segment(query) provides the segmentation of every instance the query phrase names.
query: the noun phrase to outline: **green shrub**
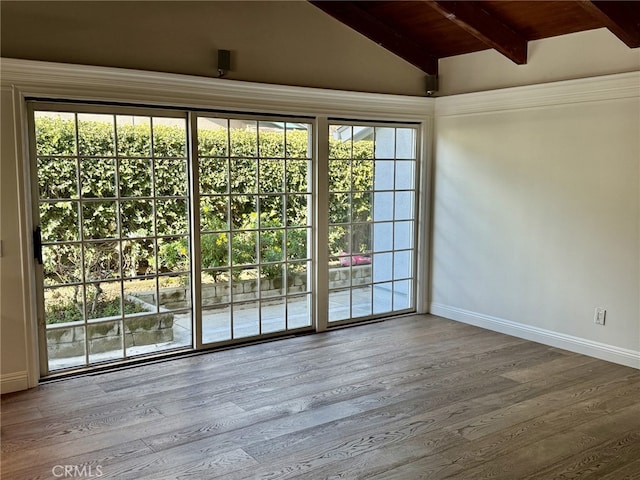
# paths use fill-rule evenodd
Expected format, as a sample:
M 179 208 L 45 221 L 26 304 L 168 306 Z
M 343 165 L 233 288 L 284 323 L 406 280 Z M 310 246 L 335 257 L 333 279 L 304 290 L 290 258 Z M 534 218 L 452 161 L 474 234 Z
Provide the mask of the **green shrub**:
M 153 242 L 123 243 L 121 252 L 118 241 L 101 243 L 95 258 L 89 259 L 84 251 L 85 270 L 95 268 L 97 279 L 115 265 L 116 272 L 120 262 L 128 273 L 143 273 L 153 266 L 160 271 L 184 271 L 189 269 L 188 218 L 186 201 L 178 198 L 154 202 L 137 197 L 162 196 L 187 196 L 187 146 L 185 129 L 173 126 L 155 125 L 152 136 L 149 124 L 118 125 L 117 136 L 111 124 L 93 121 L 79 121 L 76 140 L 75 121 L 44 116 L 35 118 L 36 146 L 39 157 L 38 174 L 41 199 L 70 199 L 65 202 L 40 203 L 40 217 L 43 241 L 76 241 L 81 239 L 105 239 L 123 237 L 174 235 L 180 239 L 159 242 L 157 266 Z M 255 132 L 239 129 L 202 130 L 198 131 L 199 173 L 202 198 L 201 229 L 212 233 L 203 234 L 201 240 L 202 265 L 206 268 L 226 267 L 229 263 L 229 240 L 232 246 L 234 264 L 256 263 L 259 251 L 264 261 L 283 262 L 283 209 L 288 226 L 306 226 L 308 222 L 309 145 L 307 131 L 268 132 L 260 130 L 258 145 Z M 363 160 L 351 162 L 350 175 L 340 162 L 330 162 L 329 179 L 334 190 L 371 189 L 373 173 L 373 145 L 371 141 L 361 141 L 350 144 L 331 139 L 330 149 L 332 158 Z M 62 245 L 45 249 L 45 275 L 53 283 L 69 283 L 82 281 L 82 257 L 79 246 Z M 369 229 L 364 224 L 349 232 L 343 227 L 336 228 L 329 239 L 329 250 L 333 255 L 344 249 L 369 248 Z M 337 223 L 349 218 L 364 222 L 370 220 L 371 200 L 369 195 L 353 196 L 351 212 L 347 201 L 332 203 L 329 222 Z M 259 191 L 267 193 L 290 192 L 287 206 L 278 205 L 279 197 L 261 197 L 261 227 L 274 227 L 257 240 L 254 232 L 238 231 L 229 239 L 225 230 L 255 228 L 258 222 L 255 200 Z M 306 230 L 289 230 L 287 242 L 290 258 L 306 258 Z M 266 275 L 282 276 L 279 266 L 263 268 Z M 287 162 L 273 161 L 256 162 L 256 157 L 283 158 L 286 154 Z M 80 204 L 74 200 L 83 197 L 103 200 Z M 116 176 L 120 179 L 121 192 L 116 192 Z M 128 197 L 118 203 L 112 199 L 117 196 Z M 216 197 L 230 192 L 237 195 Z M 78 162 L 82 162 L 78 179 Z

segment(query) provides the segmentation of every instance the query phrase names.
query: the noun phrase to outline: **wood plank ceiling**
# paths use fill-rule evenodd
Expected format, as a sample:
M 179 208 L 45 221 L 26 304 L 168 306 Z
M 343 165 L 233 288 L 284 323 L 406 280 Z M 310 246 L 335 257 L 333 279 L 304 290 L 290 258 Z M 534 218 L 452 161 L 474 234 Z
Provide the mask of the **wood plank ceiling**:
M 308 0 L 315 6 L 430 75 L 438 75 L 438 59 L 493 48 L 517 64 L 527 64 L 527 46 L 529 41 L 588 30 L 606 27 L 630 48 L 640 47 L 640 1 L 606 1 L 573 0 L 547 1 L 497 0 L 469 1 L 416 0 L 406 1 L 336 1 Z

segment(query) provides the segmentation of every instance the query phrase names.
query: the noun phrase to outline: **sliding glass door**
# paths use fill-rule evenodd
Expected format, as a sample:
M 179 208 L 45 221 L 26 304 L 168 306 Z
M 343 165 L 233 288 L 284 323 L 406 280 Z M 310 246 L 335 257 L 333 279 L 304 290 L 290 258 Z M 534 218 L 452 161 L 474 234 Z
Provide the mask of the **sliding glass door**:
M 285 332 L 312 326 L 311 304 L 312 252 L 312 132 L 311 125 L 303 120 L 208 116 L 199 115 L 197 119 L 197 166 L 200 221 L 197 249 L 200 253 L 200 288 L 202 304 L 202 343 L 209 344 Z
M 417 127 L 412 125 L 333 122 L 316 142 L 328 142 L 328 157 L 319 163 L 314 157 L 314 123 L 310 118 L 210 113 L 177 110 L 37 102 L 30 102 L 33 210 L 38 282 L 40 355 L 42 376 L 174 351 L 220 346 L 411 311 L 415 309 Z M 321 266 L 313 253 L 326 247 Z M 329 232 L 323 239 L 315 239 L 318 231 Z M 328 185 L 320 192 L 313 191 L 317 184 Z
M 417 126 L 408 126 L 340 123 L 329 124 L 328 232 L 329 264 L 329 291 L 328 322 L 335 325 L 365 318 L 413 311 L 415 307 L 416 186 L 417 170 Z
M 33 112 L 34 216 L 40 220 L 34 240 L 42 246 L 37 254 L 42 265 L 40 273 L 41 366 L 44 373 L 67 368 L 80 367 L 192 346 L 191 271 L 189 249 L 190 240 L 189 193 L 187 153 L 187 115 L 170 112 L 75 107 L 68 109 L 38 104 Z

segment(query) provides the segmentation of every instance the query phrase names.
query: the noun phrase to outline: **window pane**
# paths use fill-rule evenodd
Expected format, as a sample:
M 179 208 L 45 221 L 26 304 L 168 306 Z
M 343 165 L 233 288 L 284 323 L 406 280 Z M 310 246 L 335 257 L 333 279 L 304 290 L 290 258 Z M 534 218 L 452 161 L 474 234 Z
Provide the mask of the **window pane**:
M 283 243 L 284 239 L 284 230 L 261 230 L 259 234 L 260 240 L 260 262 L 278 262 L 284 260 L 284 253 L 285 251 Z
M 394 247 L 396 250 L 405 249 L 409 249 L 413 248 L 414 244 L 414 240 L 413 223 L 415 222 L 409 221 L 404 221 L 400 222 L 394 222 L 394 233 L 393 237 L 394 241 Z
M 198 154 L 201 156 L 207 156 L 226 157 L 228 154 L 228 119 L 198 117 L 197 123 L 198 133 Z
M 158 276 L 159 296 L 159 303 L 160 311 L 167 310 L 179 310 L 191 307 L 191 293 L 190 278 L 188 274 L 172 274 L 174 275 Z
M 158 248 L 158 261 L 157 270 L 164 272 L 187 272 L 190 267 L 189 256 L 190 258 L 188 237 L 170 237 L 168 238 L 161 238 L 157 240 Z
M 148 278 L 125 280 L 123 283 L 124 298 L 132 302 L 138 303 L 142 308 L 142 310 L 135 311 L 135 309 L 125 309 L 124 316 L 138 316 L 146 312 L 158 312 L 158 298 L 156 289 L 157 285 L 157 277 L 150 277 Z
M 353 136 L 353 127 L 346 125 L 330 125 L 329 159 L 348 159 L 352 157 L 352 144 L 351 140 Z
M 353 190 L 366 191 L 374 190 L 374 177 L 373 173 L 374 169 L 374 162 L 370 160 L 354 160 L 352 163 L 352 167 L 351 171 L 352 175 L 352 182 Z
M 87 198 L 112 197 L 116 197 L 116 168 L 114 159 L 82 159 L 80 163 L 82 197 Z
M 79 322 L 84 320 L 84 288 L 82 285 L 57 288 L 44 288 L 45 306 L 45 322 L 47 325 L 74 322 Z M 69 337 L 66 341 L 70 343 L 73 339 L 74 331 L 57 331 L 62 335 Z M 48 336 L 53 334 L 48 332 Z
M 281 296 L 285 294 L 285 275 L 284 264 L 280 263 L 275 263 L 271 264 L 262 264 L 260 267 L 260 298 L 270 298 L 276 296 Z
M 329 174 L 328 183 L 330 192 L 348 192 L 351 188 L 351 179 L 349 173 L 351 169 L 351 161 L 330 160 L 329 165 Z
M 392 253 L 384 253 L 380 254 L 373 254 L 373 282 L 380 282 L 384 281 L 391 280 L 392 276 Z
M 280 160 L 263 160 L 259 163 L 260 189 L 261 193 L 276 193 L 285 191 L 284 182 L 284 161 Z
M 206 158 L 199 161 L 199 173 L 200 191 L 202 194 L 227 193 L 229 185 L 228 172 L 228 160 L 223 158 Z
M 393 305 L 395 310 L 407 309 L 412 307 L 413 299 L 413 284 L 412 280 L 394 281 L 394 290 Z
M 84 261 L 84 267 L 85 281 L 97 281 L 120 277 L 120 253 L 119 242 L 92 242 L 85 244 L 83 257 Z
M 161 199 L 156 201 L 156 226 L 158 235 L 172 235 L 187 234 L 189 230 L 188 205 L 186 199 Z
M 202 324 L 203 333 L 202 334 L 202 339 L 203 343 L 210 343 L 228 340 L 231 340 L 231 308 L 228 304 L 223 306 L 213 307 L 208 307 L 203 309 Z
M 286 213 L 287 223 L 288 226 L 304 226 L 311 225 L 310 220 L 310 215 L 311 195 L 297 195 L 289 194 L 287 197 L 287 209 Z
M 354 318 L 372 315 L 372 285 L 367 285 L 353 289 L 352 298 L 352 315 Z
M 310 160 L 286 160 L 286 191 L 291 192 L 300 192 L 305 193 L 309 191 Z
M 41 203 L 39 207 L 42 240 L 45 242 L 66 241 L 80 240 L 79 230 L 78 213 L 79 203 L 74 201 L 70 202 Z
M 155 174 L 156 196 L 185 196 L 188 194 L 187 173 L 187 163 L 185 160 L 171 159 L 157 159 L 155 162 Z
M 249 120 L 230 120 L 231 157 L 255 157 L 257 154 L 257 122 Z
M 287 306 L 287 320 L 288 328 L 291 329 L 306 327 L 311 325 L 311 295 L 304 295 L 302 296 L 298 296 L 288 297 Z
M 79 244 L 58 244 L 54 245 L 45 245 L 42 250 L 43 256 L 43 263 L 44 285 L 55 285 L 81 282 L 83 278 L 83 266 L 81 252 L 81 248 Z
M 259 153 L 260 157 L 280 158 L 284 157 L 284 122 L 260 121 L 259 124 Z
M 38 161 L 38 167 L 39 193 L 40 199 L 51 199 L 78 198 L 76 159 L 46 158 L 40 158 Z
M 72 156 L 76 155 L 76 129 L 75 114 L 62 112 L 34 112 L 36 151 L 39 156 Z
M 155 241 L 151 239 L 136 240 L 130 239 L 121 242 L 122 256 L 122 272 L 124 277 L 134 277 L 155 274 Z
M 202 231 L 212 231 L 225 230 L 229 229 L 228 212 L 228 199 L 224 196 L 206 196 L 200 198 L 200 223 Z
M 271 227 L 279 227 L 284 226 L 284 207 L 283 202 L 284 196 L 278 195 L 274 195 L 270 196 L 264 196 L 260 197 L 260 225 L 262 228 Z
M 395 188 L 401 190 L 406 190 L 415 188 L 414 178 L 415 172 L 415 162 L 411 161 L 397 161 L 396 164 Z
M 200 238 L 201 262 L 202 267 L 207 269 L 212 268 L 224 267 L 229 265 L 229 248 L 228 235 L 225 231 L 220 233 L 206 234 L 202 234 Z
M 311 284 L 310 285 L 311 266 L 311 262 L 293 262 L 287 264 L 287 293 L 295 293 L 310 292 Z
M 286 232 L 286 242 L 287 260 L 298 260 L 310 257 L 309 244 L 311 237 L 311 229 L 305 228 L 301 228 L 297 229 L 288 229 Z
M 131 201 L 121 201 L 120 205 L 121 209 L 121 220 L 122 236 L 130 238 L 150 236 L 154 235 L 153 220 L 153 200 L 133 200 Z
M 232 159 L 230 163 L 230 191 L 233 193 L 257 193 L 257 169 L 258 163 L 255 159 L 241 158 L 239 159 Z
M 394 224 L 390 222 L 385 222 L 383 223 L 375 223 L 373 226 L 373 233 L 374 245 L 373 250 L 377 252 L 389 250 L 392 250 L 393 242 L 393 230 Z
M 351 293 L 350 289 L 344 289 L 340 290 L 329 291 L 329 308 L 328 317 L 330 322 L 348 319 L 351 317 L 350 304 L 351 306 Z
M 357 192 L 352 194 L 351 198 L 352 204 L 352 222 L 369 222 L 374 218 L 372 217 L 373 193 L 369 192 Z
M 389 283 L 377 284 L 373 286 L 373 313 L 378 314 L 390 312 L 392 311 L 392 284 L 390 281 Z
M 152 195 L 152 165 L 151 160 L 145 159 L 121 159 L 119 162 L 119 173 L 120 195 L 124 197 L 147 197 Z
M 394 190 L 394 161 L 380 160 L 375 160 L 375 169 L 374 186 L 375 190 Z
M 118 317 L 122 317 L 121 292 L 121 283 L 117 281 L 115 282 L 97 282 L 86 285 L 86 313 L 88 319 Z
M 348 223 L 351 217 L 350 213 L 351 201 L 351 196 L 347 193 L 331 193 L 329 196 L 329 224 Z
M 118 236 L 118 227 L 116 202 L 86 202 L 82 204 L 83 220 L 83 230 L 85 239 L 99 239 L 114 238 Z
M 342 252 L 351 253 L 351 228 L 348 226 L 329 226 L 329 241 L 328 243 L 329 255 L 334 256 L 338 256 Z
M 151 156 L 151 135 L 150 118 L 141 116 L 117 115 L 116 118 L 118 149 L 118 155 L 125 157 L 131 157 L 136 156 L 147 157 Z
M 394 252 L 393 275 L 394 279 L 403 279 L 411 277 L 413 270 L 413 259 L 412 252 L 408 250 L 405 251 Z
M 232 228 L 239 230 L 254 229 L 258 228 L 258 217 L 257 213 L 258 205 L 258 197 L 246 195 L 231 196 L 231 214 Z
M 233 338 L 242 338 L 259 335 L 260 331 L 259 313 L 260 307 L 260 302 L 252 302 L 242 303 L 234 305 L 233 312 Z
M 396 132 L 397 145 L 396 148 L 396 158 L 401 159 L 416 159 L 416 130 L 412 128 L 398 128 Z
M 286 158 L 312 158 L 311 125 L 306 124 L 286 122 L 287 129 L 286 134 Z
M 261 311 L 262 333 L 271 333 L 286 330 L 286 298 L 269 299 L 261 303 Z
M 102 114 L 78 114 L 78 144 L 79 155 L 84 156 L 114 156 L 115 152 L 115 141 L 114 116 Z
M 375 127 L 375 158 L 395 158 L 395 128 L 385 127 Z
M 413 192 L 407 191 L 401 192 L 395 192 L 395 214 L 394 216 L 396 220 L 410 220 L 414 218 L 414 197 Z
M 240 231 L 232 233 L 232 241 L 231 245 L 232 257 L 232 261 L 234 265 L 242 265 L 257 264 L 258 262 L 257 250 L 258 242 L 258 232 L 254 231 Z
M 394 196 L 393 192 L 374 192 L 374 221 L 386 221 L 393 220 L 393 212 L 394 204 L 393 202 Z
M 229 303 L 231 300 L 231 286 L 230 282 L 231 276 L 229 269 L 213 269 L 202 273 L 202 304 L 205 306 L 211 306 L 225 304 Z
M 153 139 L 153 157 L 186 157 L 186 124 L 185 119 L 175 118 L 152 117 Z

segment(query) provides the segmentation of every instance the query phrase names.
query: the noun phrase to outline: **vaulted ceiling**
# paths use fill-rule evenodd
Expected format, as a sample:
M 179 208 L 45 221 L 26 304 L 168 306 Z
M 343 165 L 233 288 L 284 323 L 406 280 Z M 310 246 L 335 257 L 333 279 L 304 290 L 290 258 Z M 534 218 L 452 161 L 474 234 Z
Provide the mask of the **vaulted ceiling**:
M 493 48 L 517 64 L 527 64 L 527 49 L 529 41 L 604 27 L 608 29 L 630 48 L 640 47 L 640 1 L 606 1 L 572 0 L 548 1 L 496 0 L 470 1 L 415 0 L 403 1 L 333 1 L 309 0 L 313 5 L 417 67 L 427 74 L 435 75 L 438 71 L 438 59 Z

